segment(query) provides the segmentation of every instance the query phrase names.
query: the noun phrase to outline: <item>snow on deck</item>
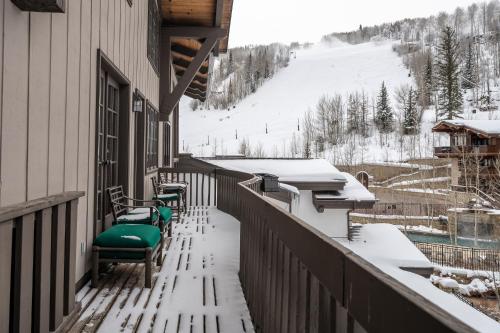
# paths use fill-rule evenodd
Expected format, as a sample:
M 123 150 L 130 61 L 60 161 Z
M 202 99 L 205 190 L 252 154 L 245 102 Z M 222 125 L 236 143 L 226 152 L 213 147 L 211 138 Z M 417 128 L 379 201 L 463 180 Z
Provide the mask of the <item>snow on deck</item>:
M 166 333 L 175 332 L 254 332 L 250 316 L 238 277 L 239 263 L 239 222 L 214 208 L 202 207 L 191 207 L 173 226 L 173 237 L 167 249 L 163 264 L 153 277 L 153 289 L 144 289 L 144 264 L 119 264 L 106 276 L 101 278 L 100 289 L 91 289 L 88 284 L 77 294 L 77 299 L 82 302 L 82 310 L 79 319 L 70 332 L 162 332 Z

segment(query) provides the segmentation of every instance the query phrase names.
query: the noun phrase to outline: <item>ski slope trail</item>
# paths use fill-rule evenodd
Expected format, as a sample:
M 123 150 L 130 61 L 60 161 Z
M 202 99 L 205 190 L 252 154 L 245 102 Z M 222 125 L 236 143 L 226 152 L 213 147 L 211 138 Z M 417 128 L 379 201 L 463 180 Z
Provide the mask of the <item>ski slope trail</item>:
M 325 94 L 331 95 L 340 94 L 346 99 L 348 93 L 364 90 L 371 97 L 376 97 L 382 81 L 385 81 L 391 96 L 394 89 L 402 84 L 410 84 L 412 79 L 408 75 L 408 71 L 392 48 L 394 41 L 385 41 L 351 45 L 340 42 L 327 46 L 322 44 L 316 45 L 309 49 L 296 51 L 296 55 L 291 56 L 290 65 L 277 73 L 274 77 L 263 84 L 254 94 L 250 95 L 229 110 L 203 110 L 191 111 L 188 104 L 190 99 L 185 97 L 181 100 L 180 125 L 181 150 L 187 151 L 199 156 L 210 156 L 216 154 L 237 154 L 241 139 L 247 138 L 252 146 L 262 144 L 268 156 L 287 150 L 293 134 L 303 136 L 297 126 L 308 109 L 314 110 L 320 97 Z

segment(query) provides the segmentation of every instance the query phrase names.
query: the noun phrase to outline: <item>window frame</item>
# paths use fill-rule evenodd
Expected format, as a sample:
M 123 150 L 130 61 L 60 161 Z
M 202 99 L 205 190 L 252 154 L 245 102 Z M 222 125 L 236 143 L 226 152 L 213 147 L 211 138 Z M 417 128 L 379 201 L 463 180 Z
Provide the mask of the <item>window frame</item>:
M 160 46 L 159 48 L 160 31 L 161 19 L 160 12 L 158 6 L 157 0 L 148 0 L 148 15 L 147 38 L 147 56 L 150 63 L 157 75 L 159 75 L 159 61 L 160 57 L 159 54 Z
M 146 172 L 150 172 L 154 170 L 158 169 L 159 163 L 159 153 L 158 149 L 159 143 L 159 113 L 157 109 L 148 100 L 146 103 L 145 124 L 146 130 L 145 140 L 146 140 L 145 158 Z
M 163 166 L 166 167 L 170 167 L 171 153 L 171 133 L 172 127 L 170 122 L 169 121 L 165 121 L 163 125 Z

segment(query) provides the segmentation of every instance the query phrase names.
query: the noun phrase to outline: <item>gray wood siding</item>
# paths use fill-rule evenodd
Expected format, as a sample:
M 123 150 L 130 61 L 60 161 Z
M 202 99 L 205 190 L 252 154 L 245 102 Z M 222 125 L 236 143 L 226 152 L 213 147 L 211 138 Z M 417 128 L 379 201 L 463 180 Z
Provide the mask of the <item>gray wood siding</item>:
M 21 12 L 10 0 L 0 0 L 0 207 L 65 191 L 80 190 L 86 192 L 86 196 L 80 199 L 78 209 L 77 252 L 76 275 L 77 281 L 90 267 L 90 250 L 92 242 L 95 200 L 94 196 L 97 50 L 100 49 L 131 82 L 130 91 L 139 90 L 158 108 L 159 80 L 147 58 L 147 1 L 134 1 L 133 6 L 129 6 L 126 0 L 67 0 L 66 14 Z M 134 116 L 128 111 L 130 122 L 130 156 L 134 156 Z M 129 164 L 129 189 L 133 189 L 134 164 L 131 157 Z M 80 248 L 82 241 L 87 250 L 85 254 L 81 254 Z

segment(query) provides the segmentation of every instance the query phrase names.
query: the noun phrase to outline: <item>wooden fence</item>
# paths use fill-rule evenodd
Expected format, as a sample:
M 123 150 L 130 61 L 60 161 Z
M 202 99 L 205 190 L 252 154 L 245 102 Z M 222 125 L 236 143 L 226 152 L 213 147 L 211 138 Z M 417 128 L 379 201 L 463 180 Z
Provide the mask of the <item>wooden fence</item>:
M 430 216 L 434 217 L 442 215 L 447 215 L 448 205 L 442 204 L 409 203 L 405 202 L 395 203 L 383 203 L 377 202 L 372 209 L 356 209 L 355 212 L 364 214 L 385 215 L 412 216 Z
M 260 179 L 252 175 L 214 167 L 217 194 L 216 201 L 218 209 L 232 215 L 241 222 L 240 241 L 240 281 L 257 332 L 409 332 L 477 332 L 473 328 L 429 301 L 338 243 L 278 206 L 259 192 Z M 169 172 L 182 174 L 188 171 L 183 165 Z
M 76 312 L 75 295 L 76 225 L 78 198 L 85 194 L 82 192 L 68 192 L 7 207 L 0 208 L 0 289 L 2 297 L 0 297 L 0 332 L 47 332 L 56 330 L 63 322 L 64 317 Z
M 414 243 L 430 261 L 439 265 L 474 270 L 479 270 L 491 272 L 500 272 L 500 251 L 492 249 L 482 249 L 443 244 L 427 243 L 414 241 Z

